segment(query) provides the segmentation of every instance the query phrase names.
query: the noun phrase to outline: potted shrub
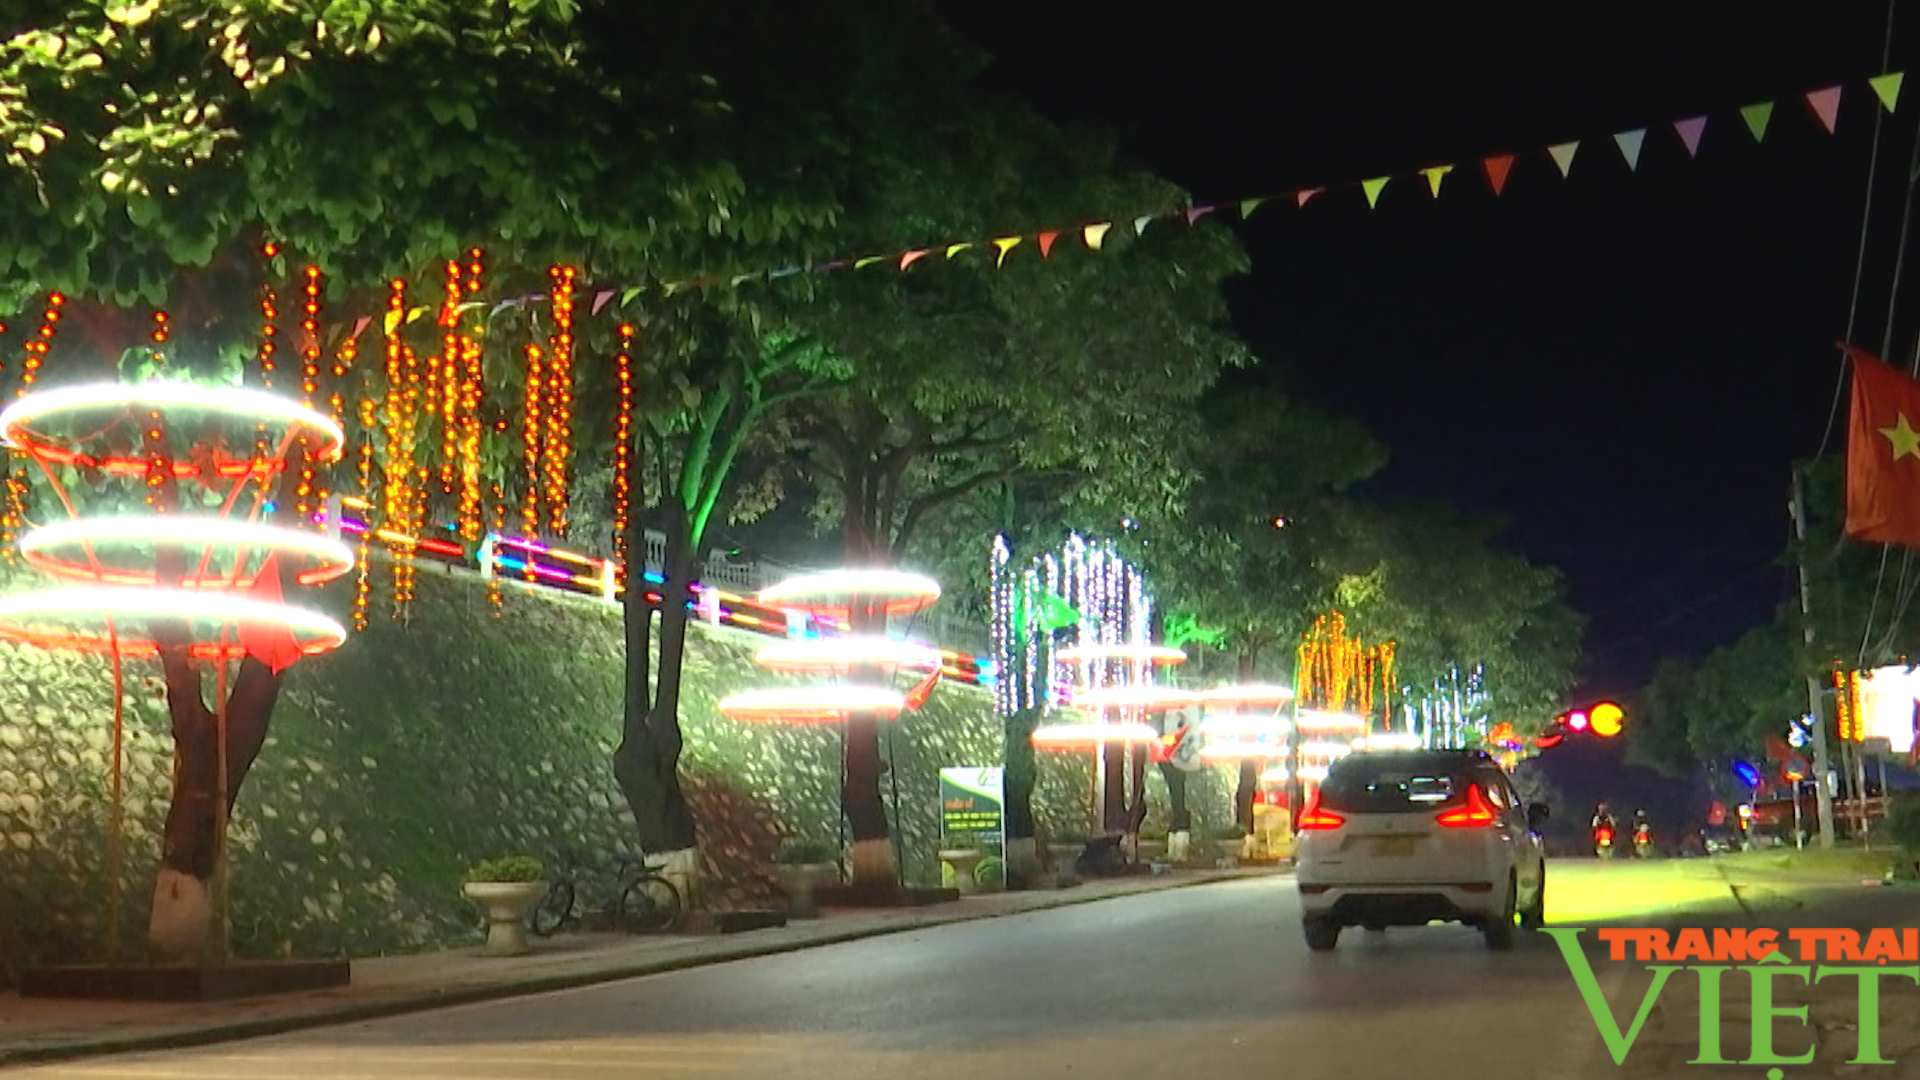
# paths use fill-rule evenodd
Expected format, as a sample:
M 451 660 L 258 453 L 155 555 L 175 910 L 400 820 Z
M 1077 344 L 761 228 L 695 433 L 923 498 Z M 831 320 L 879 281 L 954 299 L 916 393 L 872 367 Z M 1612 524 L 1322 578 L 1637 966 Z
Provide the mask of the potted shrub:
M 955 886 L 961 895 L 968 895 L 977 891 L 976 870 L 985 858 L 985 853 L 975 848 L 941 849 L 938 853 L 939 860 L 951 869 Z
M 475 865 L 467 873 L 463 892 L 485 910 L 488 927 L 486 951 L 494 955 L 518 955 L 528 951 L 526 918 L 545 895 L 549 887 L 542 862 L 530 856 L 518 855 L 489 859 Z
M 1005 861 L 1001 857 L 989 856 L 980 861 L 973 871 L 973 877 L 980 890 L 986 892 L 999 892 L 1005 889 L 1006 869 Z
M 1236 859 L 1244 852 L 1249 833 L 1239 823 L 1217 830 L 1215 837 L 1222 858 Z
M 815 887 L 820 880 L 836 871 L 839 852 L 837 846 L 818 840 L 790 840 L 783 845 L 777 856 L 780 883 L 789 900 L 789 916 L 795 918 L 815 918 L 818 914 L 814 896 Z

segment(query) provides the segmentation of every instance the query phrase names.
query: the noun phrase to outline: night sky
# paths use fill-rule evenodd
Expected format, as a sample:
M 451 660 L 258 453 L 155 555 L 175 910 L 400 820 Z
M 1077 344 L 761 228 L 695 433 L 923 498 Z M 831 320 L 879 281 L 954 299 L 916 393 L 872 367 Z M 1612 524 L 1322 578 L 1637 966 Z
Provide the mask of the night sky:
M 1878 2 L 1800 4 L 1184 3 L 1138 19 L 1130 6 L 994 1 L 945 4 L 950 19 L 997 57 L 996 76 L 1057 118 L 1112 124 L 1129 152 L 1206 203 L 1397 173 L 1372 212 L 1356 190 L 1234 222 L 1254 266 L 1228 293 L 1237 327 L 1266 360 L 1262 373 L 1323 406 L 1361 419 L 1393 450 L 1393 462 L 1370 490 L 1386 497 L 1433 497 L 1508 517 L 1514 547 L 1569 574 L 1572 604 L 1589 617 L 1586 693 L 1631 694 L 1663 655 L 1705 651 L 1764 621 L 1792 593 L 1782 565 L 1790 461 L 1820 447 L 1840 367 L 1833 343 L 1846 332 L 1877 106 L 1864 80 L 1882 71 L 1887 9 Z M 1910 79 L 1901 111 L 1885 121 L 1857 342 L 1880 346 L 1920 90 Z M 1800 95 L 1844 82 L 1838 135 L 1825 134 Z M 1895 21 L 1891 71 L 1920 55 L 1920 6 Z M 1477 161 L 1496 152 L 1521 152 L 1503 196 L 1494 198 Z M 1778 103 L 1764 144 L 1756 145 L 1736 110 L 1767 99 Z M 1670 122 L 1710 114 L 1698 158 L 1690 161 Z M 1611 133 L 1648 126 L 1638 174 L 1628 171 Z M 1583 139 L 1569 179 L 1562 179 L 1543 147 Z M 1413 170 L 1455 163 L 1436 202 Z M 1906 358 L 1919 302 L 1908 300 L 1894 352 Z

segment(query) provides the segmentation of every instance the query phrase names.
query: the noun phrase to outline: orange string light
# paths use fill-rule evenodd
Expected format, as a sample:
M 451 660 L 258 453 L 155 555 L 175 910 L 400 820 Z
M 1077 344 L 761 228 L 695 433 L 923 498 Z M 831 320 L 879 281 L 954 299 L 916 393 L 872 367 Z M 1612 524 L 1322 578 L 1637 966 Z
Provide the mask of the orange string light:
M 277 350 L 277 321 L 279 316 L 276 291 L 271 284 L 263 285 L 261 296 L 261 305 L 263 321 L 261 341 L 258 353 L 258 360 L 263 387 L 272 390 L 276 368 L 274 356 Z M 279 248 L 274 242 L 268 241 L 263 245 L 262 253 L 268 260 L 279 255 Z
M 406 419 L 409 402 L 405 361 L 407 353 L 400 338 L 400 329 L 405 317 L 405 282 L 397 278 L 389 283 L 388 311 L 385 321 L 385 361 L 386 389 L 384 413 L 386 446 L 382 492 L 383 518 L 388 528 L 412 536 L 406 527 L 412 500 L 409 488 L 413 473 L 413 456 Z M 393 595 L 396 617 L 403 611 L 411 586 L 410 576 L 412 551 L 409 546 L 400 545 L 393 554 Z
M 631 512 L 631 495 L 629 474 L 632 458 L 632 392 L 631 355 L 634 326 L 624 323 L 618 329 L 620 341 L 616 357 L 617 390 L 618 394 L 614 447 L 615 453 L 613 546 L 617 565 L 624 567 L 628 563 L 627 535 Z
M 15 395 L 23 398 L 34 385 L 55 337 L 66 299 L 62 293 L 54 292 L 49 295 L 38 332 L 24 343 L 21 379 Z M 14 459 L 6 477 L 4 507 L 0 509 L 0 550 L 10 562 L 14 556 L 14 541 L 25 519 L 26 496 L 28 489 L 25 463 L 16 455 L 9 455 Z
M 359 500 L 363 506 L 371 508 L 372 467 L 374 454 L 373 434 L 378 424 L 375 401 L 364 396 L 359 402 L 359 416 L 365 435 L 360 448 L 358 468 Z M 367 611 L 370 593 L 369 557 L 372 537 L 375 532 L 370 519 L 360 533 L 356 569 L 357 575 L 353 614 L 353 623 L 356 631 L 366 630 L 368 623 Z
M 542 351 L 536 343 L 526 345 L 526 394 L 523 450 L 526 479 L 522 500 L 522 523 L 526 537 L 533 540 L 540 535 L 541 510 L 541 488 L 542 394 L 543 388 Z M 530 560 L 527 576 L 533 578 Z
M 506 515 L 506 505 L 500 485 L 494 484 L 491 489 L 492 497 L 492 533 L 497 536 L 503 532 Z M 503 602 L 499 585 L 499 575 L 495 573 L 487 576 L 487 588 L 488 598 L 494 617 L 499 618 L 504 617 Z
M 571 454 L 573 322 L 575 267 L 550 267 L 552 281 L 551 302 L 554 333 L 550 339 L 550 366 L 547 389 L 552 405 L 546 410 L 548 427 L 543 449 L 546 480 L 545 498 L 552 534 L 561 537 L 566 535 L 568 516 L 568 484 Z
M 457 337 L 462 371 L 461 382 L 463 398 L 460 404 L 459 461 L 460 497 L 456 514 L 462 541 L 471 546 L 481 540 L 482 522 L 482 502 L 480 480 L 481 405 L 483 400 L 483 382 L 482 353 L 475 339 L 462 327 Z M 480 290 L 483 270 L 482 252 L 476 248 L 469 250 L 463 296 L 470 298 Z
M 441 388 L 441 453 L 439 480 L 441 491 L 452 494 L 458 464 L 463 421 L 462 410 L 467 398 L 464 375 L 464 362 L 458 330 L 460 304 L 465 295 L 461 263 L 450 259 L 445 265 L 445 297 L 440 311 L 439 324 L 443 331 L 438 371 Z
M 318 321 L 320 308 L 321 274 L 316 266 L 308 265 L 304 272 L 301 330 L 301 368 L 303 404 L 311 409 L 318 389 L 319 365 L 321 350 Z M 303 526 L 312 521 L 315 471 L 308 455 L 301 453 L 302 464 L 296 487 L 296 506 L 299 521 Z M 307 442 L 302 435 L 299 440 L 303 449 Z

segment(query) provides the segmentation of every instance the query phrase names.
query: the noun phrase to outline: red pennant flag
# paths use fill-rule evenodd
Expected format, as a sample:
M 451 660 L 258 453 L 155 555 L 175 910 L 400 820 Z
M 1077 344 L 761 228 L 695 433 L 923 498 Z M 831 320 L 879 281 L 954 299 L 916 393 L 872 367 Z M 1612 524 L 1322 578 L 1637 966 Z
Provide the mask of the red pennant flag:
M 1805 95 L 1807 103 L 1828 133 L 1832 134 L 1836 131 L 1838 110 L 1841 98 L 1842 87 L 1838 85 L 1810 92 Z
M 1213 212 L 1216 207 L 1210 206 L 1190 207 L 1185 212 L 1186 220 L 1190 227 L 1196 224 L 1199 219 Z
M 614 290 L 602 290 L 596 294 L 591 306 L 590 314 L 597 315 L 613 297 L 615 294 Z
M 1855 539 L 1920 548 L 1920 426 L 1920 382 L 1866 353 L 1843 345 L 1854 364 L 1846 474 L 1845 534 Z
M 1057 230 L 1038 234 L 1037 243 L 1043 259 L 1049 256 L 1051 247 L 1060 234 Z
M 1691 157 L 1696 155 L 1708 118 L 1704 115 L 1674 122 L 1674 127 Z
M 899 269 L 904 271 L 916 261 L 928 255 L 928 249 L 918 249 L 903 253 L 899 261 Z
M 297 640 L 284 624 L 277 622 L 243 621 L 239 624 L 239 642 L 246 653 L 266 666 L 276 675 L 295 663 L 303 655 Z M 283 598 L 279 577 L 276 554 L 269 554 L 251 585 L 243 594 L 248 599 L 261 603 L 280 604 Z
M 1514 155 L 1496 155 L 1485 159 L 1484 164 L 1493 192 L 1497 195 L 1501 194 L 1508 177 L 1514 159 Z
M 1303 189 L 1295 193 L 1298 207 L 1303 208 L 1314 197 L 1326 189 L 1322 187 L 1307 189 Z
M 357 339 L 371 321 L 371 317 L 367 316 L 363 316 L 356 321 L 352 332 L 349 336 L 350 338 Z
M 940 668 L 936 668 L 906 696 L 906 706 L 909 711 L 917 711 L 925 704 L 934 688 L 940 680 L 942 672 Z

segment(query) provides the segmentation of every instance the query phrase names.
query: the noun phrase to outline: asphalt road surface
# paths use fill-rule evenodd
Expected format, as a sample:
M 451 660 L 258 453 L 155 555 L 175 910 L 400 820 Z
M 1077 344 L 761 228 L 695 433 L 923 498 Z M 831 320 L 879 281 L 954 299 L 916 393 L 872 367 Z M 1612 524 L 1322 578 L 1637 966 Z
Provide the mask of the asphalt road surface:
M 1349 929 L 1335 954 L 1310 955 L 1302 942 L 1292 879 L 1278 877 L 1168 891 L 1006 918 L 961 924 L 569 991 L 193 1050 L 87 1060 L 8 1072 L 6 1080 L 519 1080 L 629 1080 L 633 1078 L 956 1078 L 1241 1078 L 1499 1080 L 1617 1077 L 1553 943 L 1533 935 L 1511 954 L 1491 954 L 1475 931 L 1439 926 L 1374 935 Z

